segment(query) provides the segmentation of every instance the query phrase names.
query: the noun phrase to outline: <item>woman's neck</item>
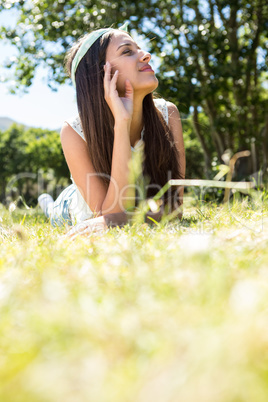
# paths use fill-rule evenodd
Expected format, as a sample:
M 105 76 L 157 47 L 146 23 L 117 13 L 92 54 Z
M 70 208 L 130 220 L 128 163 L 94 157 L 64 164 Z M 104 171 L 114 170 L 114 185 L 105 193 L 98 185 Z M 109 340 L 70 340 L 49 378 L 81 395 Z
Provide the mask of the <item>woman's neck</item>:
M 130 140 L 131 146 L 134 146 L 141 138 L 141 134 L 143 127 L 144 124 L 143 119 L 143 98 L 138 99 L 134 97 L 133 104 L 133 112 L 131 124 L 130 129 Z

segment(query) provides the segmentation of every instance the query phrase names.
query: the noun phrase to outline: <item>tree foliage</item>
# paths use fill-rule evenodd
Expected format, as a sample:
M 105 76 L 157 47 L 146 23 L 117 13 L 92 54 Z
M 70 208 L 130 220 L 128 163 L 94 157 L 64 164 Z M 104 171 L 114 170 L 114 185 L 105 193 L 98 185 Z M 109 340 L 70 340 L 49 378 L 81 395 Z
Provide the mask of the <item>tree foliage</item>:
M 215 0 L 204 1 L 191 0 L 177 2 L 175 7 L 173 1 L 167 2 L 159 14 L 157 8 L 152 8 L 148 16 L 155 26 L 160 26 L 160 32 L 152 43 L 152 49 L 161 51 L 162 57 L 160 72 L 162 79 L 160 89 L 167 88 L 166 92 L 169 98 L 176 102 L 179 97 L 181 108 L 188 111 L 192 105 L 195 130 L 203 149 L 205 155 L 207 166 L 210 165 L 212 153 L 210 148 L 212 144 L 219 159 L 226 149 L 233 151 L 250 147 L 249 141 L 257 140 L 258 145 L 263 145 L 264 140 L 265 112 L 267 99 L 262 83 L 267 68 L 265 60 L 267 53 L 266 45 L 268 8 L 265 2 L 257 0 L 250 3 L 238 0 L 230 2 Z M 200 109 L 209 117 L 209 128 L 200 124 Z M 261 156 L 266 160 L 266 153 Z M 207 129 L 211 135 L 207 137 Z
M 32 201 L 32 199 L 37 197 L 39 189 L 38 186 L 42 185 L 44 192 L 48 175 L 53 176 L 53 182 L 55 185 L 64 178 L 69 178 L 69 171 L 62 152 L 59 133 L 54 131 L 32 128 L 26 130 L 23 126 L 19 126 L 14 123 L 8 130 L 1 132 L 0 143 L 0 168 L 1 172 L 0 181 L 0 202 L 5 202 L 7 196 L 11 194 L 15 190 L 19 195 L 23 195 L 27 202 Z
M 268 125 L 267 98 L 264 81 L 267 77 L 267 55 L 268 7 L 265 0 L 233 0 L 229 3 L 225 0 L 141 0 L 137 3 L 126 0 L 115 3 L 102 0 L 93 1 L 59 0 L 37 0 L 33 1 L 4 1 L 1 9 L 15 7 L 19 12 L 18 23 L 14 29 L 2 29 L 2 36 L 18 46 L 19 54 L 16 64 L 10 62 L 9 67 L 14 67 L 18 85 L 30 86 L 36 69 L 41 62 L 49 67 L 48 80 L 50 86 L 55 87 L 56 83 L 63 83 L 67 79 L 63 67 L 63 61 L 66 50 L 71 43 L 87 31 L 111 25 L 115 22 L 119 25 L 126 20 L 131 20 L 130 29 L 134 30 L 150 39 L 149 49 L 160 58 L 160 66 L 158 74 L 160 81 L 159 91 L 162 96 L 175 103 L 181 111 L 187 114 L 191 112 L 195 133 L 201 145 L 204 156 L 206 171 L 210 170 L 212 158 L 216 156 L 219 161 L 226 148 L 233 153 L 238 150 L 249 149 L 257 152 L 253 157 L 259 162 L 254 164 L 266 168 L 268 155 Z M 199 117 L 202 111 L 208 116 L 209 123 L 204 125 Z

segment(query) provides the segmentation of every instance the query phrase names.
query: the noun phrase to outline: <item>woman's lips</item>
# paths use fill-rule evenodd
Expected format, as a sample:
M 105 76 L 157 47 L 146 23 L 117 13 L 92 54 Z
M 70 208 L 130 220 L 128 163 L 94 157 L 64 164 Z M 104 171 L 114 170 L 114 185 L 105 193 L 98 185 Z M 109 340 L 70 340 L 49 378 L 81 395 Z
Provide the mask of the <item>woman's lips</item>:
M 152 67 L 148 65 L 146 66 L 145 66 L 139 71 L 144 72 L 153 72 L 155 71 L 151 68 Z

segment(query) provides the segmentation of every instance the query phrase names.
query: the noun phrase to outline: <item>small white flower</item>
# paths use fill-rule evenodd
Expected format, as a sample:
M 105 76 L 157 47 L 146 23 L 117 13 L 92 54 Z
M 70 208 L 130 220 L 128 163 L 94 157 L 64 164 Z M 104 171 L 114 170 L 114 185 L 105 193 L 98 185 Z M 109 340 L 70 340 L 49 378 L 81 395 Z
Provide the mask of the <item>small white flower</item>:
M 229 302 L 231 307 L 237 314 L 244 313 L 254 312 L 258 306 L 260 302 L 262 295 L 262 290 L 258 282 L 254 280 L 248 279 L 244 279 L 246 280 L 241 280 L 236 283 L 233 288 L 230 295 Z
M 16 207 L 16 205 L 13 201 L 11 204 L 10 202 L 9 208 L 9 212 L 11 212 L 11 213 L 15 211 Z
M 208 251 L 209 251 L 211 244 L 211 236 L 207 234 L 185 234 L 180 237 L 179 242 L 182 251 L 188 254 L 204 253 Z

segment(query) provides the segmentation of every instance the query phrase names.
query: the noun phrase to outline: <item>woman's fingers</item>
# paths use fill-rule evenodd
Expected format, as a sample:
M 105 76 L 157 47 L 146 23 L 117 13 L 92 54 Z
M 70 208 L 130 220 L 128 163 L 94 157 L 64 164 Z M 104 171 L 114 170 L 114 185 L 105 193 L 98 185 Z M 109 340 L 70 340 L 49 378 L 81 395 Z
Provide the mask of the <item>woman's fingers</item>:
M 84 230 L 79 232 L 75 234 L 71 237 L 72 240 L 76 239 L 78 237 L 85 236 L 89 236 L 93 234 L 101 234 L 107 232 L 108 229 L 107 226 L 102 223 L 98 223 L 93 225 L 88 225 Z
M 113 77 L 112 77 L 111 81 L 111 85 L 115 88 L 116 88 L 116 84 L 119 72 L 120 71 L 116 70 Z
M 104 75 L 104 87 L 105 93 L 108 93 L 109 89 L 109 87 L 111 79 L 111 66 L 109 62 L 105 62 L 107 63 L 104 66 L 104 70 L 105 74 Z
M 86 229 L 88 225 L 87 221 L 85 221 L 83 222 L 78 224 L 73 227 L 69 230 L 65 236 L 67 237 L 71 237 L 76 236 L 76 235 L 81 233 Z
M 127 79 L 125 83 L 125 96 L 128 100 L 129 99 L 133 100 L 133 89 L 132 85 L 128 79 Z
M 105 74 L 104 77 L 104 97 L 108 105 L 114 116 L 115 120 L 118 118 L 128 120 L 132 117 L 133 109 L 133 92 L 134 94 L 133 88 L 129 80 L 125 80 L 125 96 L 120 97 L 117 89 L 117 83 L 119 75 L 119 70 L 116 70 L 111 78 L 111 73 L 112 69 L 111 64 L 107 61 L 104 67 Z
M 104 86 L 105 96 L 108 90 L 109 80 L 108 67 L 107 62 L 105 66 L 104 64 Z
M 71 238 L 72 240 L 80 236 L 85 235 L 89 235 L 95 233 L 99 233 L 104 232 L 108 229 L 108 225 L 107 225 L 103 216 L 100 216 L 100 217 L 88 219 L 76 225 L 68 231 L 65 237 Z
M 116 89 L 116 85 L 119 71 L 117 69 L 111 79 L 111 65 L 108 61 L 104 67 L 105 74 L 104 77 L 104 84 L 105 98 L 107 101 L 107 98 L 111 98 L 114 92 L 118 97 L 118 93 Z

